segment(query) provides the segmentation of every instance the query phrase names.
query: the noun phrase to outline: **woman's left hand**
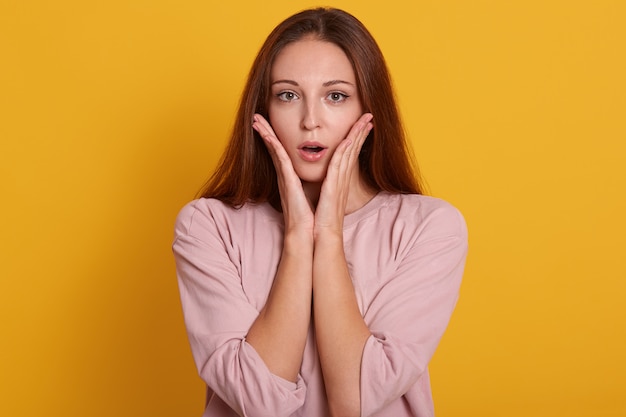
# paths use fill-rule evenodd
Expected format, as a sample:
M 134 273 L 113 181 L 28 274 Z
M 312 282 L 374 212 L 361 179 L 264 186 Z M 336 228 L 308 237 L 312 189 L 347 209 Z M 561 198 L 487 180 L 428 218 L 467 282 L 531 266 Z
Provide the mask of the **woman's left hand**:
M 358 161 L 358 157 L 364 142 L 373 126 L 371 122 L 373 118 L 372 114 L 366 112 L 357 120 L 344 140 L 337 147 L 330 161 L 326 177 L 322 185 L 319 200 L 315 212 L 314 235 L 316 236 L 321 232 L 329 231 L 342 235 L 343 231 L 343 219 L 345 215 L 350 188 L 353 183 Z

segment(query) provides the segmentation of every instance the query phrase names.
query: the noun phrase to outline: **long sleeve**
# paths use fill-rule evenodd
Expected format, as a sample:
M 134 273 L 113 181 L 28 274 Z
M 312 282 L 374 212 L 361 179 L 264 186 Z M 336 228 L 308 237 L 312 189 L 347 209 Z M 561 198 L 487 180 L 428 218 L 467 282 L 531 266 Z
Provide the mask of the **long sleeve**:
M 464 220 L 455 208 L 440 200 L 421 197 L 420 210 L 407 210 L 403 207 L 394 219 L 388 234 L 379 234 L 382 256 L 391 259 L 377 265 L 385 265 L 386 271 L 373 269 L 385 278 L 377 277 L 363 280 L 355 277 L 361 283 L 357 286 L 374 293 L 364 309 L 364 318 L 372 334 L 364 347 L 361 369 L 361 415 L 365 417 L 375 415 L 391 415 L 388 406 L 397 407 L 402 403 L 416 416 L 433 416 L 427 366 L 446 328 L 458 298 L 467 250 L 467 232 Z M 364 251 L 359 249 L 351 263 L 360 263 L 359 258 Z M 376 279 L 378 285 L 371 285 Z M 386 254 L 387 249 L 393 256 Z
M 432 417 L 434 413 L 428 373 L 428 363 L 447 325 L 457 300 L 467 249 L 467 232 L 464 220 L 456 209 L 444 201 L 418 195 L 397 195 L 381 192 L 364 207 L 346 216 L 344 223 L 344 250 L 360 311 L 371 333 L 363 350 L 360 385 L 362 417 Z M 209 399 L 204 417 L 256 416 L 323 417 L 329 415 L 322 372 L 320 366 L 314 329 L 310 327 L 300 372 L 295 384 L 272 374 L 252 346 L 245 341 L 247 333 L 265 304 L 280 260 L 284 234 L 283 216 L 268 205 L 246 205 L 239 209 L 233 209 L 215 200 L 201 198 L 182 209 L 177 220 L 173 247 L 185 322 L 194 358 L 200 375 L 209 388 Z
M 187 205 L 180 213 L 177 219 L 173 246 L 185 323 L 193 355 L 199 374 L 213 392 L 230 407 L 241 416 L 288 416 L 303 405 L 307 389 L 300 375 L 295 384 L 272 374 L 252 346 L 245 341 L 245 336 L 258 314 L 275 273 L 276 262 L 267 261 L 257 269 L 252 265 L 243 265 L 242 258 L 248 260 L 250 256 L 275 257 L 272 247 L 279 243 L 272 240 L 274 235 L 258 230 L 262 222 L 251 220 L 246 212 L 225 207 L 219 202 L 207 200 L 198 200 Z M 236 239 L 257 239 L 258 255 L 242 254 L 236 246 Z M 259 280 L 245 291 L 242 274 L 259 275 Z

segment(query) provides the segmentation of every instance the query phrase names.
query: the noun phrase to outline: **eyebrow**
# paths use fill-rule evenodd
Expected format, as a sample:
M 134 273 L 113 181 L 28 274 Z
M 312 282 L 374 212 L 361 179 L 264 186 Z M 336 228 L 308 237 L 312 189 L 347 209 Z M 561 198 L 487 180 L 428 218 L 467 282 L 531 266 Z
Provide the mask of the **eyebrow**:
M 346 84 L 351 86 L 355 85 L 347 81 L 341 80 L 331 80 L 321 84 L 324 86 L 322 87 L 327 87 L 340 84 Z M 277 80 L 271 83 L 271 85 L 279 84 L 283 83 L 288 84 L 295 86 L 299 86 L 299 84 L 295 81 L 293 80 L 284 79 L 280 80 Z

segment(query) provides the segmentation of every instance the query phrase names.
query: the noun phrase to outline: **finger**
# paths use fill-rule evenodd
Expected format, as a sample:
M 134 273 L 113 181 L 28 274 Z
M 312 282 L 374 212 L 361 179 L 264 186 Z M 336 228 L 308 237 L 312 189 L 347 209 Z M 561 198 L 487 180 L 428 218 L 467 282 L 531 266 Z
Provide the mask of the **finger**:
M 301 182 L 285 149 L 273 130 L 269 122 L 259 114 L 254 115 L 253 127 L 259 134 L 262 138 L 269 152 L 276 171 L 278 185 L 281 203 L 286 224 L 289 224 L 291 219 L 297 223 L 304 221 L 312 214 L 310 201 L 306 197 L 303 190 Z
M 364 144 L 369 134 L 373 128 L 373 123 L 368 122 L 361 131 L 360 131 L 356 141 L 352 147 L 351 145 L 351 156 L 353 159 L 357 159 Z
M 254 117 L 253 127 L 259 134 L 263 140 L 274 162 L 275 166 L 278 164 L 283 165 L 291 162 L 287 154 L 268 121 L 259 114 L 255 114 Z
M 293 167 L 291 160 L 282 144 L 278 139 L 268 121 L 257 113 L 254 117 L 253 128 L 260 134 L 271 156 L 275 169 L 283 207 L 287 211 L 286 199 L 294 197 L 298 200 L 304 197 L 301 182 Z M 310 207 L 307 201 L 306 206 Z
M 346 144 L 345 152 L 349 158 L 349 160 L 353 160 L 357 157 L 366 138 L 372 126 L 371 121 L 373 117 L 370 113 L 365 113 L 356 121 L 350 130 L 345 140 Z
M 332 177 L 332 175 L 338 175 L 341 170 L 341 167 L 346 164 L 346 160 L 349 156 L 349 150 L 353 142 L 353 140 L 349 138 L 346 138 L 338 145 L 333 154 L 329 163 L 327 177 Z
M 372 113 L 364 113 L 353 125 L 348 134 L 346 139 L 358 139 L 360 135 L 369 123 L 372 121 L 373 117 Z
M 343 166 L 347 169 L 353 165 L 357 159 L 363 145 L 373 126 L 371 122 L 373 116 L 367 112 L 357 120 L 351 129 L 346 138 L 337 148 L 335 152 L 338 158 L 334 161 L 330 161 L 336 163 L 335 167 L 338 169 Z
M 374 116 L 370 113 L 366 113 L 361 116 L 353 128 L 351 132 L 354 136 L 355 140 L 355 145 L 352 149 L 352 152 L 358 154 L 363 144 L 369 133 L 373 127 L 372 120 Z
M 259 134 L 263 140 L 267 143 L 271 143 L 275 139 L 277 140 L 275 133 L 267 120 L 260 115 L 255 113 L 252 126 Z

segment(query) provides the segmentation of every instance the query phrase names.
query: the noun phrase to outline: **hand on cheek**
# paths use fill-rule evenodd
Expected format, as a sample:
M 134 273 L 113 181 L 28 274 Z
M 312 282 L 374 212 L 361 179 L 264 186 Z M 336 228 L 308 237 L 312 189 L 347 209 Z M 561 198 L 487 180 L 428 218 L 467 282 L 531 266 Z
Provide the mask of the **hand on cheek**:
M 337 233 L 342 233 L 343 224 L 350 188 L 353 183 L 361 149 L 369 133 L 373 127 L 372 121 L 373 117 L 369 112 L 359 118 L 352 127 L 346 138 L 338 146 L 330 162 L 327 174 L 322 186 L 320 197 L 315 215 L 315 226 L 316 232 L 322 229 L 330 229 Z
M 258 132 L 268 150 L 273 162 L 276 171 L 278 184 L 285 221 L 286 230 L 290 230 L 293 228 L 303 228 L 311 231 L 313 225 L 313 214 L 309 202 L 304 193 L 300 179 L 294 169 L 291 161 L 287 153 L 267 120 L 259 114 L 255 114 L 252 127 Z

